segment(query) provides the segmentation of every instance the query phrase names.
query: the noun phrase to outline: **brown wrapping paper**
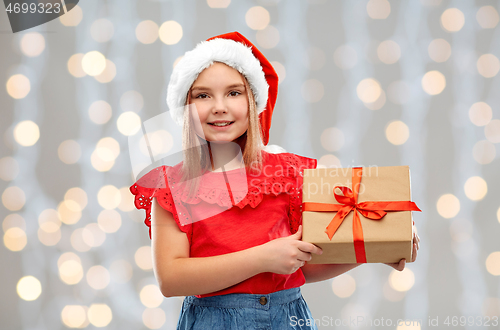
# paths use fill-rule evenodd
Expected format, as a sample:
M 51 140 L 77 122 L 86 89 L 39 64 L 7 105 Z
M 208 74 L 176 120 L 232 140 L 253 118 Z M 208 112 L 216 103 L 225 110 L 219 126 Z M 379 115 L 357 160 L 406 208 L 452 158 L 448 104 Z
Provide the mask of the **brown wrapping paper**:
M 368 263 L 397 263 L 402 258 L 411 263 L 413 230 L 411 211 L 398 211 L 396 212 L 389 212 L 380 220 L 368 219 L 358 212 L 362 225 L 365 244 L 366 258 Z M 310 264 L 356 263 L 356 259 L 353 241 L 353 210 L 346 217 L 331 240 L 325 232 L 326 228 L 337 212 L 315 212 L 307 211 L 303 212 L 303 229 L 302 240 L 316 245 L 323 249 L 322 255 L 313 254 Z M 358 198 L 358 203 L 369 201 L 411 201 L 409 166 L 393 166 L 391 167 L 364 167 Z M 323 168 L 321 169 L 305 169 L 303 184 L 303 202 L 310 202 L 339 204 L 332 193 L 335 186 L 346 186 L 352 189 L 352 168 Z M 337 189 L 337 194 L 341 193 Z

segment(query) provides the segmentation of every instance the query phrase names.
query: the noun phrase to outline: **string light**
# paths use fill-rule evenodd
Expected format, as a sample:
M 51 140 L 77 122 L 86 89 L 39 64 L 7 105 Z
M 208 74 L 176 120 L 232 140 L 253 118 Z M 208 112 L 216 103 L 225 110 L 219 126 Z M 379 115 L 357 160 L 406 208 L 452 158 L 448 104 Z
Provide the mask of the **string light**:
M 387 140 L 391 143 L 395 145 L 401 145 L 405 143 L 408 139 L 409 137 L 409 129 L 407 125 L 403 122 L 401 121 L 391 121 L 387 126 L 385 131 Z
M 33 301 L 37 299 L 41 295 L 42 291 L 42 287 L 40 281 L 36 277 L 32 276 L 24 276 L 18 281 L 16 289 L 18 294 L 21 299 L 28 301 Z
M 391 11 L 391 7 L 389 1 L 385 0 L 369 0 L 366 7 L 369 17 L 373 19 L 385 19 L 389 16 Z
M 146 285 L 141 289 L 140 294 L 140 299 L 144 306 L 148 307 L 149 308 L 153 308 L 157 307 L 162 303 L 164 298 L 157 285 Z
M 342 274 L 342 275 L 335 277 L 332 281 L 332 290 L 335 295 L 341 298 L 345 298 L 349 297 L 355 292 L 356 286 L 356 282 L 354 278 L 348 274 Z
M 395 41 L 391 40 L 387 40 L 380 43 L 377 49 L 377 53 L 378 57 L 383 63 L 387 64 L 391 64 L 395 63 L 400 59 L 401 55 L 401 51 L 400 47 Z
M 485 29 L 492 29 L 496 27 L 499 21 L 499 15 L 495 7 L 489 5 L 487 6 L 483 6 L 477 11 L 476 18 L 480 26 Z
M 138 249 L 137 250 L 134 256 L 135 261 L 137 265 L 137 266 L 143 270 L 150 270 L 153 268 L 152 264 L 151 247 L 149 246 L 143 246 Z
M 316 79 L 310 79 L 303 82 L 301 90 L 302 96 L 306 101 L 310 103 L 314 103 L 318 102 L 323 98 L 324 94 L 324 87 L 322 83 L 318 80 Z
M 105 327 L 111 322 L 113 317 L 112 315 L 112 311 L 108 305 L 104 304 L 92 304 L 89 308 L 87 314 L 88 319 L 90 323 L 96 327 Z
M 30 81 L 25 75 L 21 74 L 15 74 L 8 79 L 6 84 L 7 92 L 12 98 L 17 99 L 22 99 L 26 97 L 29 93 L 31 89 Z
M 362 102 L 367 103 L 372 103 L 376 101 L 380 97 L 382 90 L 380 83 L 376 80 L 372 78 L 366 78 L 361 81 L 357 86 L 356 90 L 359 98 Z
M 160 308 L 146 308 L 143 313 L 142 315 L 142 319 L 145 326 L 150 329 L 160 329 L 165 324 L 166 320 L 166 316 L 164 311 Z
M 405 270 L 401 271 L 392 270 L 389 277 L 389 284 L 393 289 L 397 291 L 402 292 L 410 290 L 413 286 L 415 282 L 415 277 L 413 272 L 408 268 L 403 269 Z
M 93 22 L 91 26 L 90 31 L 92 38 L 96 41 L 102 43 L 104 43 L 108 41 L 113 37 L 114 33 L 114 27 L 111 21 L 107 20 L 109 19 L 101 18 L 103 19 L 98 19 Z
M 491 78 L 495 76 L 496 76 L 500 69 L 500 62 L 498 58 L 494 55 L 492 54 L 482 54 L 477 61 L 477 67 L 479 74 L 486 78 Z
M 45 39 L 41 33 L 35 32 L 27 33 L 21 38 L 20 47 L 23 54 L 29 57 L 35 57 L 40 55 L 44 51 L 45 47 Z
M 451 46 L 446 40 L 442 39 L 435 39 L 429 44 L 428 49 L 428 53 L 431 59 L 435 61 L 436 62 L 441 63 L 446 61 L 450 58 L 451 54 Z
M 323 131 L 320 138 L 321 144 L 323 148 L 329 151 L 337 151 L 341 149 L 344 144 L 344 135 L 342 131 L 338 128 L 334 127 L 330 127 L 332 128 L 328 128 Z
M 452 194 L 445 194 L 441 196 L 440 197 L 437 202 L 437 210 L 439 214 L 443 217 L 447 219 L 452 218 L 456 216 L 460 210 L 460 203 L 457 197 Z
M 450 8 L 445 10 L 441 16 L 441 24 L 444 29 L 449 32 L 457 32 L 461 30 L 464 25 L 465 21 L 465 17 L 463 13 L 463 12 L 456 8 Z
M 425 74 L 422 79 L 422 86 L 425 92 L 431 95 L 435 95 L 439 94 L 443 91 L 446 86 L 446 79 L 444 75 L 440 72 L 435 70 L 434 71 L 430 71 Z
M 257 31 L 256 36 L 257 43 L 263 48 L 265 49 L 269 49 L 273 48 L 277 46 L 280 40 L 280 35 L 279 30 L 275 27 L 271 25 L 267 25 L 264 29 L 260 30 Z
M 147 20 L 140 22 L 137 26 L 135 31 L 136 37 L 139 41 L 140 42 L 144 44 L 151 44 L 155 42 L 158 38 L 159 36 L 159 29 L 158 25 L 154 22 L 150 20 Z
M 320 158 L 318 161 L 318 168 L 329 168 L 334 167 L 341 168 L 342 166 L 340 160 L 334 155 L 330 154 L 326 154 L 321 157 Z
M 256 6 L 251 8 L 246 12 L 245 17 L 246 24 L 253 30 L 263 30 L 269 25 L 270 21 L 270 15 L 268 11 L 264 8 L 260 6 Z
M 61 23 L 65 26 L 76 26 L 82 21 L 83 17 L 83 12 L 80 6 L 76 5 L 72 8 L 72 9 L 63 15 L 59 16 L 59 19 Z
M 177 22 L 172 20 L 173 21 L 167 21 L 163 23 L 160 27 L 159 32 L 159 37 L 162 42 L 168 45 L 173 45 L 178 43 L 181 39 L 183 35 L 183 30 L 181 25 Z
M 286 70 L 284 66 L 284 65 L 277 61 L 272 61 L 271 64 L 275 70 L 278 75 L 278 80 L 279 78 L 278 84 L 280 84 L 285 80 L 286 76 Z

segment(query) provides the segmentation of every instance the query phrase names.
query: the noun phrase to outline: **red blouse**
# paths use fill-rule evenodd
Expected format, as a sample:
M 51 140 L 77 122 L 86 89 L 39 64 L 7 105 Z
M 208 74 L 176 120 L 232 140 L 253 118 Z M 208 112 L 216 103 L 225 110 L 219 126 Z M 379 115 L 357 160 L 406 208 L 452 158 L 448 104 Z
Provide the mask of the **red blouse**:
M 135 196 L 135 207 L 146 210 L 145 225 L 151 227 L 151 198 L 156 197 L 159 205 L 171 213 L 182 232 L 186 233 L 190 246 L 190 257 L 207 257 L 230 253 L 250 248 L 280 237 L 288 236 L 297 231 L 301 221 L 301 207 L 302 199 L 301 192 L 303 168 L 316 168 L 317 160 L 288 153 L 272 154 L 263 151 L 263 167 L 255 173 L 247 173 L 240 169 L 223 172 L 208 172 L 201 177 L 197 192 L 194 197 L 189 197 L 185 188 L 181 183 L 181 163 L 173 167 L 163 166 L 154 169 L 145 175 L 129 188 Z M 197 295 L 198 298 L 233 293 L 266 294 L 303 285 L 305 281 L 301 268 L 294 273 L 286 275 L 267 272 L 261 273 L 225 289 L 208 294 Z

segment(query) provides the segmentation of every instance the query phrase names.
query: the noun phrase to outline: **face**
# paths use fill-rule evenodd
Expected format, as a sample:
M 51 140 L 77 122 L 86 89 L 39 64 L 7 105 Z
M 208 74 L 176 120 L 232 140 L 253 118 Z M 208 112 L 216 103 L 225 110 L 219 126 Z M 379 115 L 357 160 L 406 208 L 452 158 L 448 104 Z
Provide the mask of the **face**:
M 247 131 L 249 123 L 248 114 L 248 99 L 243 77 L 238 71 L 222 63 L 216 62 L 208 68 L 201 72 L 196 81 L 194 82 L 190 92 L 191 103 L 195 103 L 196 111 L 200 121 L 199 126 L 196 122 L 196 116 L 194 116 L 195 126 L 195 130 L 199 136 L 202 130 L 206 140 L 212 142 L 230 142 L 235 140 L 241 136 Z

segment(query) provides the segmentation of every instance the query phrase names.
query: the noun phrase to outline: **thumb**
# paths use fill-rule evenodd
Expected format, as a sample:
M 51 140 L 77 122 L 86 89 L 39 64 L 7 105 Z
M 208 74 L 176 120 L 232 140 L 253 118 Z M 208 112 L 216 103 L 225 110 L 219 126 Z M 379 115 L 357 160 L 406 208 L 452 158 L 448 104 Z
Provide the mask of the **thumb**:
M 399 263 L 396 264 L 396 267 L 394 267 L 397 271 L 401 271 L 400 272 L 404 270 L 406 264 L 406 260 L 405 259 L 401 259 Z
M 302 235 L 302 225 L 300 225 L 296 233 L 293 234 L 287 237 L 290 239 L 295 239 L 300 240 Z

